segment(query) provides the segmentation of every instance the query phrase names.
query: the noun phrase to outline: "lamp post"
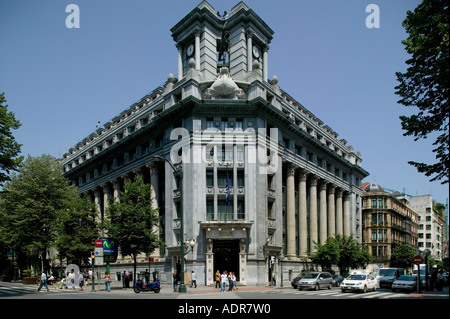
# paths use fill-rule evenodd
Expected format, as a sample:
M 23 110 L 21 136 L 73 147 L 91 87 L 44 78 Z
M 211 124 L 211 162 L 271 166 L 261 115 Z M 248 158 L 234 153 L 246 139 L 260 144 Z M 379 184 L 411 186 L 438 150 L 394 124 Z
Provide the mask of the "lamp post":
M 429 290 L 428 269 L 428 257 L 431 253 L 432 252 L 428 249 L 426 249 L 424 250 L 425 258 L 425 290 L 427 291 Z
M 171 162 L 165 158 L 157 155 L 155 155 L 154 158 L 166 161 L 170 165 L 174 172 L 174 174 L 180 178 L 180 251 L 181 261 L 180 278 L 179 293 L 186 293 L 186 287 L 184 281 L 184 227 L 183 204 L 183 173 L 182 169 L 177 171 Z

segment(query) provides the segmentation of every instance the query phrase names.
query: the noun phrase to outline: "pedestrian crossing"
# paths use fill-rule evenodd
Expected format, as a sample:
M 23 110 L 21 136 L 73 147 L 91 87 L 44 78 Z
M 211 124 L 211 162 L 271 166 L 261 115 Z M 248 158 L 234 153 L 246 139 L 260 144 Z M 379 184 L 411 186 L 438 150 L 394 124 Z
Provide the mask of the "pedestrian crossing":
M 25 295 L 39 293 L 48 294 L 52 294 L 64 292 L 71 292 L 71 293 L 75 292 L 69 289 L 56 289 L 55 287 L 49 286 L 49 291 L 47 291 L 45 287 L 42 287 L 40 291 L 39 292 L 37 291 L 38 287 L 37 285 L 0 285 L 0 298 L 3 297 L 9 297 Z
M 355 292 L 350 292 L 344 293 L 339 289 L 328 290 L 310 291 L 302 291 L 291 289 L 272 289 L 268 290 L 264 290 L 257 292 L 262 294 L 293 295 L 313 297 L 315 296 L 319 298 L 329 298 L 352 299 L 379 299 L 402 298 L 408 295 L 407 293 L 398 293 L 387 291 L 373 291 L 365 293 Z

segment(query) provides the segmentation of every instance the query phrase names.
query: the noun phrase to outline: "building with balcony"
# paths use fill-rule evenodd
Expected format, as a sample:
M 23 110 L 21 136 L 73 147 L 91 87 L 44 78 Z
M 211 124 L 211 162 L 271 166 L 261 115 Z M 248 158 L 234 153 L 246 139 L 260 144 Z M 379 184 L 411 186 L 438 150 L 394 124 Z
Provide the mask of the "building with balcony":
M 418 247 L 418 229 L 419 215 L 409 204 L 408 199 L 402 194 L 398 192 L 388 193 L 381 185 L 370 183 L 364 183 L 362 186 L 364 191 L 362 196 L 363 242 L 369 246 L 369 252 L 373 255 L 372 263 L 388 265 L 392 254 L 396 246 L 401 245 L 406 245 L 416 250 Z
M 99 219 L 104 218 L 109 198 L 118 198 L 125 181 L 140 174 L 152 190 L 154 204 L 162 218 L 159 230 L 164 246 L 137 259 L 142 269 L 148 268 L 148 257 L 153 258 L 155 267 L 159 268 L 162 281 L 170 282 L 172 272 L 180 255 L 180 209 L 184 214 L 184 239 L 195 239 L 196 245 L 185 257 L 186 271 L 196 270 L 198 284 L 213 284 L 215 270 L 236 272 L 239 284 L 266 285 L 274 270 L 280 281 L 282 263 L 284 273 L 308 267 L 307 252 L 314 250 L 314 241 L 324 243 L 327 237 L 340 233 L 362 240 L 362 197 L 361 180 L 369 174 L 361 166 L 361 155 L 336 133 L 279 86 L 277 77 L 268 78 L 269 48 L 274 32 L 252 9 L 242 2 L 233 7 L 226 18 L 220 17 L 208 2 L 203 1 L 170 29 L 178 54 L 178 76 L 169 75 L 165 84 L 149 93 L 69 150 L 62 159 L 65 176 L 96 203 Z M 126 258 L 120 258 L 111 267 L 112 271 L 123 271 Z M 182 181 L 174 172 L 171 165 L 184 173 Z M 158 161 L 156 157 L 163 157 L 167 161 Z

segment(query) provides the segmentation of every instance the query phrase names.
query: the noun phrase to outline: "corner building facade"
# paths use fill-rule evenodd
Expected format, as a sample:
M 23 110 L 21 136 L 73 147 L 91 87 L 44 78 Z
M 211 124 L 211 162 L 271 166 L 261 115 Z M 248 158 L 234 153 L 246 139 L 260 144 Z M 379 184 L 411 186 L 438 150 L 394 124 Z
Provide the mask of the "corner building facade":
M 268 79 L 269 46 L 274 32 L 255 12 L 242 2 L 233 7 L 226 18 L 220 17 L 209 3 L 204 0 L 171 29 L 178 53 L 178 77 L 169 74 L 166 84 L 145 96 L 70 150 L 62 159 L 65 175 L 86 195 L 96 203 L 99 219 L 104 218 L 109 199 L 118 200 L 125 181 L 141 174 L 152 190 L 153 203 L 162 218 L 158 232 L 165 245 L 139 259 L 141 271 L 148 267 L 148 258 L 152 257 L 155 263 L 150 266 L 159 268 L 162 281 L 171 282 L 171 275 L 180 254 L 181 208 L 184 216 L 184 237 L 186 241 L 195 240 L 195 247 L 185 255 L 185 273 L 196 272 L 198 284 L 213 285 L 215 270 L 235 272 L 239 284 L 267 285 L 274 271 L 278 281 L 309 266 L 306 253 L 314 249 L 313 241 L 324 243 L 327 237 L 338 234 L 351 235 L 361 242 L 361 180 L 369 174 L 361 166 L 361 156 L 329 127 L 279 87 L 276 76 Z M 128 259 L 120 257 L 110 270 L 122 272 Z M 174 173 L 174 169 L 183 171 L 183 180 Z

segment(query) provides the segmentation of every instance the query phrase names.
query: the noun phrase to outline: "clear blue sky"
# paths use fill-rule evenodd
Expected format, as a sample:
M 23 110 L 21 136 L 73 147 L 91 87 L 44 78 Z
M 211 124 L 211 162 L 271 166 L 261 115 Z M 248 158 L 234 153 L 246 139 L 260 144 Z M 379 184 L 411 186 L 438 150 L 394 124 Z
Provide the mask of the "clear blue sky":
M 23 126 L 15 132 L 16 140 L 22 144 L 23 155 L 37 156 L 44 153 L 60 157 L 79 141 L 94 131 L 98 122 L 102 125 L 158 86 L 165 82 L 169 73 L 177 74 L 177 51 L 169 29 L 202 1 L 196 0 L 150 1 L 146 0 L 69 0 L 0 0 L 0 92 L 5 92 L 7 103 Z M 403 137 L 399 116 L 416 112 L 398 104 L 394 88 L 397 84 L 395 72 L 406 70 L 405 62 L 409 57 L 400 41 L 408 37 L 402 25 L 407 10 L 414 10 L 419 0 L 350 0 L 346 1 L 324 0 L 246 0 L 246 4 L 254 10 L 275 32 L 269 51 L 269 78 L 277 74 L 280 86 L 362 154 L 363 166 L 371 175 L 365 180 L 413 195 L 431 194 L 437 200 L 445 204 L 449 189 L 438 182 L 431 183 L 413 167 L 407 164 L 409 160 L 434 163 L 432 139 L 414 142 L 412 137 Z M 80 7 L 80 29 L 66 28 L 66 6 L 73 3 Z M 380 10 L 380 28 L 366 28 L 366 5 L 376 3 Z M 208 0 L 218 12 L 228 11 L 240 1 Z

